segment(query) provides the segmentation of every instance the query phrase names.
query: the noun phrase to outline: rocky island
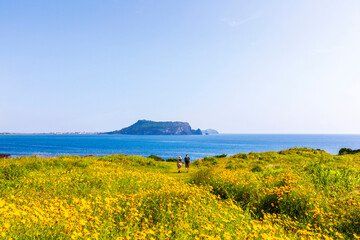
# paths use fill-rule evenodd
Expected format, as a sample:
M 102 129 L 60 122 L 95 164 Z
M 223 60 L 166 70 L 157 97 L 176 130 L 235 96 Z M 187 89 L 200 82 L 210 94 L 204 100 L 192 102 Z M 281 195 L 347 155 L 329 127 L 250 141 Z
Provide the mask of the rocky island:
M 186 122 L 178 122 L 180 121 L 173 122 L 169 121 L 163 122 L 159 122 L 147 120 L 139 120 L 134 124 L 128 127 L 119 130 L 103 133 L 106 134 L 116 134 L 139 135 L 202 135 L 202 131 L 199 129 L 195 130 L 191 128 L 190 124 Z
M 202 130 L 202 134 L 205 135 L 216 135 L 220 133 L 216 130 L 212 129 L 205 129 L 207 130 Z

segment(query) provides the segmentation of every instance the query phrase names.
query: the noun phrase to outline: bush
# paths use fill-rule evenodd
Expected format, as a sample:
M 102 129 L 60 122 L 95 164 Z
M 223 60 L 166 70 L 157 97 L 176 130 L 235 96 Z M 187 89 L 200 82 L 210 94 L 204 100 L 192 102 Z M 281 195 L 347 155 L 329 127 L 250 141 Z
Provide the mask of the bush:
M 237 173 L 232 172 L 228 171 L 217 171 L 213 168 L 204 168 L 197 172 L 192 176 L 191 182 L 197 185 L 208 185 L 212 187 L 212 193 L 221 198 L 222 199 L 231 199 L 238 203 L 244 209 L 248 207 L 252 200 L 257 195 L 256 190 L 257 189 L 256 185 L 251 183 L 251 181 L 246 181 L 247 177 L 243 175 L 241 179 L 237 179 L 234 181 L 223 181 L 224 178 L 228 178 L 233 179 L 233 177 L 237 176 Z
M 204 166 L 208 167 L 216 165 L 219 162 L 217 158 L 213 157 L 207 157 L 207 156 L 202 159 L 195 160 L 193 163 L 194 166 Z
M 170 158 L 166 159 L 166 162 L 177 162 L 178 159 L 176 158 Z
M 218 164 L 218 160 L 214 157 L 204 157 L 203 162 L 205 162 L 205 163 L 210 165 L 214 165 Z
M 255 214 L 262 219 L 264 211 L 266 213 L 276 213 L 276 214 L 280 213 L 278 197 L 277 194 L 276 194 L 272 193 L 274 194 L 269 194 L 260 199 L 259 203 L 257 204 Z
M 79 160 L 72 163 L 72 164 L 74 167 L 85 168 L 93 164 L 94 164 L 94 162 L 90 160 Z
M 241 207 L 245 209 L 251 202 L 252 198 L 256 196 L 256 192 L 253 188 L 253 186 L 249 184 L 245 185 L 240 184 L 238 185 L 229 183 L 225 184 L 216 184 L 216 182 L 212 182 L 213 186 L 213 192 L 214 194 L 219 196 L 223 199 L 232 199 L 236 202 L 240 204 Z
M 223 154 L 214 156 L 216 158 L 224 158 L 228 155 L 226 154 Z
M 247 159 L 247 154 L 243 153 L 241 153 L 231 156 L 232 158 Z
M 268 194 L 262 197 L 256 206 L 254 213 L 259 217 L 263 219 L 264 213 L 277 214 L 286 215 L 292 218 L 292 219 L 296 219 L 300 221 L 306 222 L 309 215 L 311 215 L 312 211 L 314 208 L 313 204 L 310 200 L 308 195 L 302 194 L 295 191 L 291 191 L 286 193 L 281 197 L 275 193 Z
M 250 170 L 253 172 L 262 172 L 263 170 L 263 168 L 261 166 L 257 165 L 255 166 Z
M 346 148 L 342 148 L 340 149 L 338 154 L 340 155 L 351 154 L 355 154 L 360 152 L 360 149 L 352 150 L 354 149 Z
M 231 170 L 235 170 L 240 168 L 244 168 L 244 166 L 243 165 L 233 161 L 234 160 L 229 160 L 226 164 L 225 168 Z
M 344 216 L 344 218 L 340 220 L 339 224 L 337 227 L 338 230 L 344 234 L 347 235 L 348 238 L 351 239 L 354 237 L 354 233 L 358 235 L 360 235 L 360 229 L 358 225 L 360 224 L 358 224 L 360 221 L 360 210 L 358 209 L 354 209 L 352 210 Z
M 206 168 L 196 172 L 192 177 L 191 182 L 197 185 L 204 185 L 208 184 L 210 180 L 213 173 L 210 169 Z M 194 161 L 197 162 L 199 161 Z
M 10 165 L 2 167 L 0 170 L 0 178 L 3 179 L 10 180 L 14 180 L 18 178 L 23 177 L 26 173 L 25 168 L 22 166 L 21 166 L 14 164 L 10 164 Z
M 148 166 L 160 168 L 166 168 L 169 167 L 165 165 L 157 162 L 158 161 L 154 159 L 149 157 L 147 158 L 139 156 L 115 155 L 111 155 L 109 156 L 105 156 L 97 158 L 98 161 L 102 161 L 115 163 L 128 166 Z M 163 160 L 157 160 L 160 161 L 165 161 Z
M 153 159 L 156 161 L 166 161 L 164 159 L 158 156 L 154 155 L 151 155 L 147 157 Z
M 318 189 L 319 190 L 324 190 L 328 194 L 332 196 L 337 196 L 335 195 L 341 194 L 345 192 L 350 192 L 356 189 L 360 184 L 360 178 L 359 171 L 355 169 L 349 167 L 345 168 L 336 168 L 327 166 L 323 164 L 318 163 L 314 163 L 306 167 L 305 169 L 310 175 L 313 182 Z

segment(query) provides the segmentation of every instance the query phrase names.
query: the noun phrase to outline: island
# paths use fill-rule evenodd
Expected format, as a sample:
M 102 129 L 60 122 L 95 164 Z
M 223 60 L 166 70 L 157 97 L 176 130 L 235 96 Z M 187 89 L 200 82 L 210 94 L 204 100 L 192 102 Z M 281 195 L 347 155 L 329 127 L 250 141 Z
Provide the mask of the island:
M 136 123 L 128 127 L 119 130 L 108 132 L 102 134 L 115 134 L 138 135 L 202 135 L 202 131 L 199 129 L 195 130 L 191 128 L 190 124 L 187 122 L 183 122 L 177 121 L 173 122 L 169 121 L 159 122 L 147 120 L 138 120 Z
M 207 130 L 202 130 L 202 134 L 205 135 L 216 135 L 220 133 L 216 130 L 212 129 L 205 129 Z

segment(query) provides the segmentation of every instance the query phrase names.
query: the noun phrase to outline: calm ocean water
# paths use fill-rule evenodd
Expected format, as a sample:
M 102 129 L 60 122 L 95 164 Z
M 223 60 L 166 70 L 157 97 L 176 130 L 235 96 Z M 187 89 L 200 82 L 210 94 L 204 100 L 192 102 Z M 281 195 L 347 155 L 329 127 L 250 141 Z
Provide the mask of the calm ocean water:
M 99 155 L 122 154 L 148 156 L 152 154 L 166 158 L 188 155 L 193 159 L 222 154 L 226 154 L 230 155 L 240 153 L 271 151 L 276 151 L 288 149 L 294 147 L 306 147 L 324 150 L 333 154 L 337 154 L 340 148 L 347 147 L 356 149 L 360 149 L 360 135 L 300 135 L 278 134 L 219 134 L 221 135 L 196 136 L 198 135 L 182 136 L 141 136 L 119 135 L 0 135 L 0 153 L 6 153 L 15 156 L 37 155 L 42 156 L 73 155 Z

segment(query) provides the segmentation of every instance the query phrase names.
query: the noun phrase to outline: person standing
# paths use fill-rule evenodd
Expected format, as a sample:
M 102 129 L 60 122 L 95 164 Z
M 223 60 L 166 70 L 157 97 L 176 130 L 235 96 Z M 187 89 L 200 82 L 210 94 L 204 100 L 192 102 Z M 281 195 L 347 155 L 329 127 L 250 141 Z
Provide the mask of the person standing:
M 177 161 L 178 173 L 181 173 L 181 168 L 183 163 L 182 160 L 181 156 L 179 156 Z
M 186 156 L 184 159 L 185 163 L 186 171 L 188 173 L 189 168 L 191 161 L 187 153 Z

